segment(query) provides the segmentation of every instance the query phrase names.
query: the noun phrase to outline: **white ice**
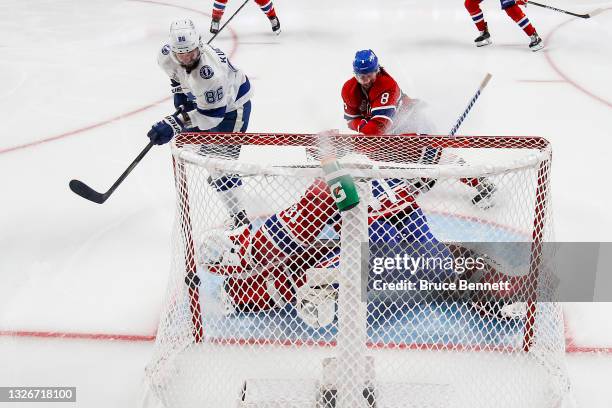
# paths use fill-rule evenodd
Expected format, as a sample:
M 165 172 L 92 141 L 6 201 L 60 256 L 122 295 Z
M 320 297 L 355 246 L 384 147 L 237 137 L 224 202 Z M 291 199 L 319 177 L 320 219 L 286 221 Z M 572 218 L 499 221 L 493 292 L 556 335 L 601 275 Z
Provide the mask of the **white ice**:
M 156 53 L 165 39 L 169 22 L 176 17 L 191 17 L 206 32 L 213 1 L 177 0 L 52 0 L 3 0 L 0 4 L 0 118 L 0 331 L 108 333 L 152 336 L 155 332 L 170 262 L 170 233 L 174 208 L 174 191 L 169 147 L 155 147 L 104 206 L 89 203 L 68 191 L 68 180 L 77 177 L 99 190 L 105 190 L 147 142 L 145 135 L 151 124 L 172 111 L 168 80 L 155 63 Z M 345 129 L 339 88 L 351 74 L 351 59 L 356 49 L 372 48 L 408 95 L 427 101 L 440 132 L 449 130 L 487 71 L 494 77 L 458 133 L 488 135 L 541 135 L 553 144 L 553 195 L 556 237 L 559 241 L 612 241 L 608 155 L 612 126 L 612 1 L 555 0 L 554 6 L 584 12 L 602 8 L 602 13 L 586 21 L 529 5 L 527 13 L 548 46 L 546 52 L 530 53 L 527 38 L 501 10 L 496 0 L 485 0 L 482 5 L 493 36 L 493 45 L 478 50 L 471 42 L 477 34 L 461 0 L 331 0 L 275 0 L 284 33 L 273 37 L 267 21 L 255 4 L 248 4 L 213 44 L 231 53 L 232 61 L 250 76 L 255 93 L 249 132 L 314 132 L 331 128 Z M 152 348 L 152 342 L 118 342 L 0 336 L 0 385 L 75 385 L 79 387 L 78 407 L 136 406 L 143 369 Z M 567 355 L 578 402 L 585 407 L 612 407 L 609 379 L 612 374 L 612 354 L 595 356 L 575 353 Z M 568 331 L 578 346 L 612 347 L 612 328 L 609 305 L 567 304 Z M 229 0 L 226 18 L 242 3 L 238 0 Z

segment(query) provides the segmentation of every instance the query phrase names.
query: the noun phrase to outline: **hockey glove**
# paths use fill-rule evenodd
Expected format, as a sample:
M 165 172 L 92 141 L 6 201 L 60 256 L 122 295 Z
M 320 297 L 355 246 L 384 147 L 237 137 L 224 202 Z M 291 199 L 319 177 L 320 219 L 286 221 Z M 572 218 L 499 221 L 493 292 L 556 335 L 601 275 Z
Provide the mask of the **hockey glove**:
M 162 121 L 160 121 L 154 124 L 151 129 L 147 134 L 149 138 L 154 144 L 161 145 L 167 143 L 175 136 L 182 132 L 184 126 L 183 124 L 176 114 L 165 117 Z
M 174 105 L 176 109 L 181 109 L 182 112 L 188 112 L 196 109 L 196 105 L 195 101 L 189 100 L 187 96 L 185 94 L 181 93 L 175 93 L 173 97 L 174 99 Z
M 361 132 L 362 128 L 366 125 L 367 125 L 368 121 L 366 119 L 362 119 L 358 126 L 357 127 L 357 132 Z

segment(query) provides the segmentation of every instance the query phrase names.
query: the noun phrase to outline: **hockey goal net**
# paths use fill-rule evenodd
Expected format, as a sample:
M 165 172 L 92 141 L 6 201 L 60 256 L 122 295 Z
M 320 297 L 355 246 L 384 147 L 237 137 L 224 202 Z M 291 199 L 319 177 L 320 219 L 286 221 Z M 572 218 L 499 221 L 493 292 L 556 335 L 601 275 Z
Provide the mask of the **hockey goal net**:
M 177 203 L 173 248 L 173 263 L 153 356 L 146 370 L 147 406 L 193 407 L 560 407 L 569 388 L 564 361 L 563 322 L 559 304 L 539 295 L 554 293 L 551 257 L 544 244 L 552 239 L 549 182 L 551 152 L 547 140 L 536 137 L 328 136 L 328 142 L 342 168 L 353 178 L 360 198 L 356 207 L 340 213 L 334 205 L 340 191 L 329 188 L 330 179 L 339 174 L 323 174 L 319 136 L 306 134 L 215 134 L 194 133 L 178 135 L 172 147 Z M 407 286 L 409 282 L 456 283 L 463 278 L 470 284 L 505 280 L 511 289 L 482 285 L 473 290 L 435 289 Z M 456 263 L 412 268 L 400 260 L 408 258 L 452 258 Z M 478 273 L 460 273 L 456 260 L 462 257 L 479 258 L 486 266 Z M 518 249 L 505 243 L 520 243 Z

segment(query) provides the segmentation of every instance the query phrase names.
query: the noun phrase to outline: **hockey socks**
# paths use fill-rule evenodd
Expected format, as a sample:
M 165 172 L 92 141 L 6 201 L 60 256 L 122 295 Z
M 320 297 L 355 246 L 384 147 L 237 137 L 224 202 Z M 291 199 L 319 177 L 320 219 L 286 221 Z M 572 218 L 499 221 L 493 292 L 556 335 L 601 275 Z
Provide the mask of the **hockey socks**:
M 484 17 L 483 13 L 479 5 L 480 1 L 476 0 L 465 0 L 465 6 L 469 13 L 478 31 L 482 32 L 486 31 L 487 26 Z
M 528 18 L 524 13 L 519 6 L 515 4 L 512 6 L 505 9 L 506 12 L 511 19 L 516 22 L 523 31 L 529 36 L 531 36 L 537 32 L 530 22 Z
M 272 0 L 254 0 L 258 5 L 264 14 L 270 19 L 276 17 L 276 14 Z M 223 16 L 228 0 L 215 0 L 213 6 L 212 15 L 212 19 L 219 21 Z
M 264 12 L 269 19 L 276 17 L 276 14 L 273 3 L 271 0 L 255 0 L 255 1 L 259 6 L 263 13 Z
M 226 6 L 228 0 L 215 0 L 213 5 L 212 16 L 212 20 L 217 22 L 218 23 L 221 19 L 224 13 Z

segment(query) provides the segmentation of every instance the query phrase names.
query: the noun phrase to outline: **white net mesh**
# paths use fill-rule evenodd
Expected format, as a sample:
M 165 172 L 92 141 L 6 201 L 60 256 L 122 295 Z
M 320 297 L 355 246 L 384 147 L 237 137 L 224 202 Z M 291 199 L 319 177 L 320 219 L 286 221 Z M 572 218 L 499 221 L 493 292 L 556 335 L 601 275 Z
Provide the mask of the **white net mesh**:
M 565 372 L 562 316 L 558 305 L 539 296 L 554 293 L 550 257 L 541 244 L 552 239 L 549 193 L 550 149 L 545 139 L 520 137 L 335 136 L 330 140 L 343 167 L 354 177 L 360 196 L 359 206 L 340 214 L 321 170 L 317 135 L 244 134 L 223 135 L 181 134 L 172 145 L 177 193 L 177 213 L 173 253 L 173 266 L 153 357 L 145 372 L 151 399 L 159 407 L 550 407 L 559 406 L 570 387 Z M 373 258 L 393 259 L 399 252 L 413 257 L 454 259 L 483 256 L 485 267 L 478 272 L 459 274 L 457 267 L 425 267 L 388 273 L 396 283 L 427 281 L 435 283 L 457 282 L 459 278 L 472 283 L 506 281 L 511 289 L 474 291 L 444 290 L 425 298 L 420 291 L 374 290 Z M 495 247 L 493 243 L 520 242 L 519 249 L 506 245 Z

